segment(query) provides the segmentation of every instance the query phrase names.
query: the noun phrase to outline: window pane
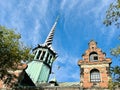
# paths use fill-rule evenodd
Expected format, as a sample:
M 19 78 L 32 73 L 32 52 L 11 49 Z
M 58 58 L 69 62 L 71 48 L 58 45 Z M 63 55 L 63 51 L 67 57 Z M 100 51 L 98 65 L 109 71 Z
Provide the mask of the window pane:
M 98 60 L 98 57 L 96 56 L 94 56 L 94 60 Z
M 48 62 L 50 65 L 52 57 L 52 56 L 51 55 Z
M 89 57 L 90 61 L 97 61 L 98 59 L 98 54 L 96 52 L 92 52 Z
M 45 60 L 45 62 L 47 62 L 49 55 L 49 54 L 48 52 Z
M 43 60 L 45 53 L 45 52 L 44 50 L 41 56 L 41 59 L 39 60 Z
M 100 75 L 99 71 L 95 70 L 90 73 L 91 82 L 99 82 L 100 80 Z
M 39 50 L 36 58 L 39 59 L 41 52 L 40 50 Z

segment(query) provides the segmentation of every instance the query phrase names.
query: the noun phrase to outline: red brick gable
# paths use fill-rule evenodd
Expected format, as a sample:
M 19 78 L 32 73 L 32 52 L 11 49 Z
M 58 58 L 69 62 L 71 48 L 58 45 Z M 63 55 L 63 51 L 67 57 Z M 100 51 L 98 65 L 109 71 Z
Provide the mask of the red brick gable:
M 78 63 L 78 64 L 80 67 L 80 85 L 84 88 L 90 88 L 95 87 L 108 88 L 108 84 L 110 77 L 109 70 L 111 62 L 111 59 L 110 58 L 106 58 L 106 54 L 104 52 L 103 53 L 101 49 L 97 47 L 97 43 L 96 42 L 92 40 L 88 45 L 89 45 L 89 47 L 82 56 L 83 60 L 79 60 Z
M 111 63 L 111 59 L 110 58 L 106 58 L 106 54 L 103 52 L 102 51 L 100 48 L 97 48 L 97 43 L 93 41 L 92 40 L 89 44 L 89 47 L 82 56 L 83 60 L 80 60 L 79 59 L 78 64 L 86 63 L 90 64 L 94 63 L 92 64 L 96 63 L 94 64 L 98 63 L 102 63 L 100 62 L 104 63 L 102 62 Z M 93 52 L 97 53 L 98 57 L 98 61 L 96 62 L 91 62 L 90 59 L 90 54 Z

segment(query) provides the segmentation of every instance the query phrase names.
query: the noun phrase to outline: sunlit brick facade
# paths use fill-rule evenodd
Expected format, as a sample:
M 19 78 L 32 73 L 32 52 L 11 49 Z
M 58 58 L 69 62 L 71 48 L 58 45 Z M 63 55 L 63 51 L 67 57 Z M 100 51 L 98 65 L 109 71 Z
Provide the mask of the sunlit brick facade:
M 88 45 L 89 45 L 89 47 L 82 56 L 83 60 L 79 60 L 78 63 L 78 64 L 80 67 L 80 80 L 81 78 L 80 85 L 84 88 L 90 88 L 95 87 L 108 88 L 108 83 L 110 78 L 110 74 L 109 70 L 110 68 L 111 60 L 110 58 L 106 58 L 106 54 L 104 52 L 103 53 L 101 49 L 97 47 L 97 43 L 95 41 L 91 40 Z

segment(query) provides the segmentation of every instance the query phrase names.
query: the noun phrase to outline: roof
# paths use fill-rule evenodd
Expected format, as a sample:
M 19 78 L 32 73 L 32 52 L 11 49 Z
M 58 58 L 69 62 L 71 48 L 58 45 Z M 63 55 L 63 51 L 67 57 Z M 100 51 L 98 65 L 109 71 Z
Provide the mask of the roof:
M 49 83 L 56 82 L 57 84 L 57 82 L 56 78 L 52 78 L 49 82 Z
M 58 84 L 58 85 L 63 87 L 66 86 L 66 87 L 71 86 L 80 86 L 80 82 L 61 82 L 59 83 Z
M 80 82 L 58 82 L 57 85 L 57 87 L 72 87 L 70 86 L 75 87 L 79 87 L 80 86 Z M 54 87 L 50 85 L 52 84 L 48 83 L 41 83 L 40 86 L 45 87 Z
M 37 44 L 39 45 L 32 50 L 33 51 L 39 48 L 45 48 L 50 50 L 55 56 L 56 57 L 57 57 L 57 53 L 55 52 L 51 46 L 48 46 L 44 44 Z

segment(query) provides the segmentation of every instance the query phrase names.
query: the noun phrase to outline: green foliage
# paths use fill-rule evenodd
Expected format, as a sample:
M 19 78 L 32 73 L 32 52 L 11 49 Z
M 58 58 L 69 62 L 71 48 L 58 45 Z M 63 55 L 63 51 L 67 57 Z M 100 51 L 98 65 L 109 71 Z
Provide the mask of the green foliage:
M 109 85 L 108 86 L 110 90 L 114 90 L 113 89 L 115 86 L 111 79 L 109 81 Z
M 111 4 L 109 8 L 106 12 L 106 17 L 104 21 L 104 24 L 107 26 L 112 25 L 113 22 L 119 29 L 120 25 L 120 0 L 116 0 L 115 2 Z
M 9 29 L 3 26 L 0 26 L 0 78 L 1 78 L 5 75 L 9 73 L 7 71 L 12 69 L 12 70 L 17 68 L 18 63 L 20 63 L 22 59 L 23 61 L 28 60 L 29 57 L 31 57 L 30 50 L 30 48 L 29 48 L 25 46 L 24 46 L 22 42 L 20 42 L 20 38 L 21 38 L 20 34 L 15 33 L 14 30 Z
M 117 57 L 120 56 L 120 46 L 117 47 L 112 49 L 111 48 L 111 53 L 112 55 Z
M 111 83 L 111 87 L 119 86 L 120 88 L 120 66 L 117 65 L 113 67 L 112 66 L 110 70 L 112 75 L 113 75 L 113 82 Z M 120 46 L 117 47 L 112 49 L 111 52 L 112 55 L 118 57 L 120 56 Z M 111 88 L 111 90 L 112 90 L 112 89 Z
M 113 82 L 112 79 L 110 79 L 108 84 L 108 88 L 111 90 L 115 90 L 116 87 L 120 87 L 120 83 L 118 82 Z
M 113 75 L 114 82 L 120 82 L 120 66 L 113 66 L 115 67 L 111 67 L 111 71 Z
M 115 24 L 119 29 L 120 25 L 120 0 L 115 0 L 114 3 L 110 4 L 109 8 L 106 12 L 106 17 L 103 23 L 107 26 L 109 26 L 113 24 Z M 113 89 L 116 85 L 120 87 L 120 66 L 115 66 L 110 68 L 112 69 L 110 70 L 112 75 L 113 75 L 113 82 L 111 79 L 109 82 L 109 89 L 112 90 L 113 90 Z M 112 49 L 111 50 L 111 55 L 118 57 L 120 56 L 120 46 L 117 47 Z

